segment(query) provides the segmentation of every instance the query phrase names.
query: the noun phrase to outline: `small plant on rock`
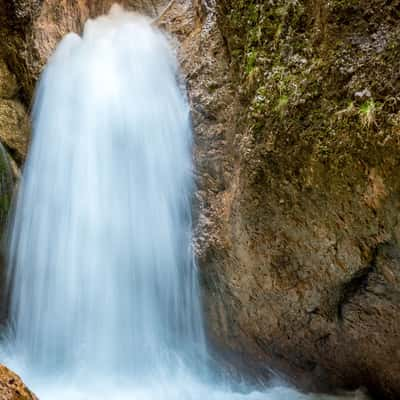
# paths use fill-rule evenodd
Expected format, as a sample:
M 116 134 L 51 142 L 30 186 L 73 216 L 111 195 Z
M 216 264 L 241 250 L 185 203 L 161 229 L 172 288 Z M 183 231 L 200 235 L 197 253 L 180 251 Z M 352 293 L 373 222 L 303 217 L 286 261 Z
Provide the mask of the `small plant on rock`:
M 378 107 L 374 100 L 372 99 L 371 99 L 361 105 L 359 109 L 359 113 L 361 120 L 362 125 L 367 128 L 372 128 L 373 126 L 377 126 L 376 117 L 376 115 Z

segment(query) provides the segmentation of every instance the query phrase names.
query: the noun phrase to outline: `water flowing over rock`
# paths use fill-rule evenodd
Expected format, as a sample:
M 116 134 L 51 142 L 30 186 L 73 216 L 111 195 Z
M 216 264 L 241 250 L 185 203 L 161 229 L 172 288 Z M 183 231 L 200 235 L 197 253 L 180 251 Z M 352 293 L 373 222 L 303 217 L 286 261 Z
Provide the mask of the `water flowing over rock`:
M 175 0 L 157 24 L 175 35 L 179 43 L 178 55 L 188 86 L 194 129 L 197 190 L 195 194 L 196 252 L 199 260 L 204 301 L 210 339 L 229 361 L 262 376 L 270 375 L 270 367 L 283 373 L 303 388 L 324 390 L 345 387 L 367 386 L 379 398 L 398 399 L 399 393 L 400 356 L 398 227 L 399 203 L 398 88 L 398 13 L 396 2 L 372 1 L 244 1 Z M 84 19 L 103 13 L 110 5 L 106 0 L 62 2 L 13 0 L 0 2 L 0 53 L 17 82 L 17 90 L 12 79 L 4 93 L 29 108 L 34 85 L 42 66 L 60 38 L 69 31 L 81 32 Z M 130 1 L 123 4 L 154 15 L 169 3 L 163 1 L 151 3 Z
M 103 380 L 112 384 L 116 378 L 129 380 L 131 386 L 163 381 L 163 375 L 184 362 L 193 366 L 206 355 L 195 266 L 190 248 L 191 236 L 190 202 L 192 187 L 190 110 L 178 86 L 176 64 L 165 37 L 143 17 L 127 14 L 115 6 L 108 15 L 86 23 L 82 39 L 76 34 L 67 35 L 52 56 L 39 85 L 33 113 L 33 140 L 21 183 L 10 239 L 8 276 L 10 307 L 8 351 L 31 379 L 68 374 L 91 381 Z

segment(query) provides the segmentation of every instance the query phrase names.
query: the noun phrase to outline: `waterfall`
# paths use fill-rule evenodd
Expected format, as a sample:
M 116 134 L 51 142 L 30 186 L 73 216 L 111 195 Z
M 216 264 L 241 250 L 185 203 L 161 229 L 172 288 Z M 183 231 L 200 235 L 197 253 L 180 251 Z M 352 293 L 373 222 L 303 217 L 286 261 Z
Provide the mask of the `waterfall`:
M 238 398 L 301 399 L 305 396 L 285 388 L 273 388 L 263 393 L 241 394 L 232 392 L 228 384 L 210 384 L 196 267 L 191 248 L 191 202 L 193 183 L 190 112 L 180 80 L 175 56 L 166 37 L 144 17 L 124 12 L 114 5 L 109 15 L 87 21 L 82 37 L 69 33 L 60 43 L 41 77 L 33 111 L 33 137 L 20 185 L 9 237 L 8 287 L 9 315 L 8 331 L 3 342 L 2 361 L 17 370 L 42 400 L 113 399 L 183 399 L 233 399 Z

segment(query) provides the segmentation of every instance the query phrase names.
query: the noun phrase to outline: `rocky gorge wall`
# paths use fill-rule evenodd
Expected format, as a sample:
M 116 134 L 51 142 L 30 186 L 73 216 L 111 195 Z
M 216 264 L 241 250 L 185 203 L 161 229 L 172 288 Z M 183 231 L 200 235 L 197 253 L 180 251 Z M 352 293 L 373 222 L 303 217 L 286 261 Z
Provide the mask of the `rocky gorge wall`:
M 379 398 L 398 398 L 400 394 L 400 324 L 399 177 L 399 128 L 398 79 L 400 48 L 398 43 L 400 3 L 377 1 L 238 1 L 218 2 L 218 22 L 227 46 L 240 104 L 236 116 L 234 168 L 229 187 L 225 192 L 224 217 L 221 222 L 223 243 L 210 248 L 206 264 L 209 271 L 210 307 L 216 338 L 262 364 L 288 366 L 297 382 L 348 387 L 365 386 Z
M 195 135 L 196 174 L 198 187 L 194 201 L 195 227 L 195 247 L 199 261 L 210 344 L 226 359 L 261 377 L 270 376 L 270 367 L 301 387 L 310 390 L 365 387 L 378 398 L 396 399 L 400 397 L 400 220 L 399 137 L 400 132 L 399 63 L 400 3 L 395 1 L 334 0 L 329 2 L 317 0 L 175 0 L 171 3 L 163 0 L 126 1 L 123 5 L 155 16 L 169 7 L 156 23 L 177 38 L 178 54 L 189 91 Z M 113 2 L 108 0 L 34 0 L 2 0 L 0 6 L 0 138 L 9 155 L 11 166 L 23 164 L 29 137 L 28 115 L 35 82 L 45 62 L 58 40 L 69 30 L 80 32 L 87 17 L 103 13 Z

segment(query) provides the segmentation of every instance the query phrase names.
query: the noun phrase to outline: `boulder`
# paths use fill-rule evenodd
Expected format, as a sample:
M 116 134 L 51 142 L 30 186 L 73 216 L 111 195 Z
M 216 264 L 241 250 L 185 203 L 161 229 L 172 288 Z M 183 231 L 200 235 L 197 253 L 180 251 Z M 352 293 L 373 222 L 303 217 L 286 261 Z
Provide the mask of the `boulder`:
M 0 364 L 0 400 L 37 400 L 37 397 L 27 388 L 23 382 L 20 377 L 6 367 Z

